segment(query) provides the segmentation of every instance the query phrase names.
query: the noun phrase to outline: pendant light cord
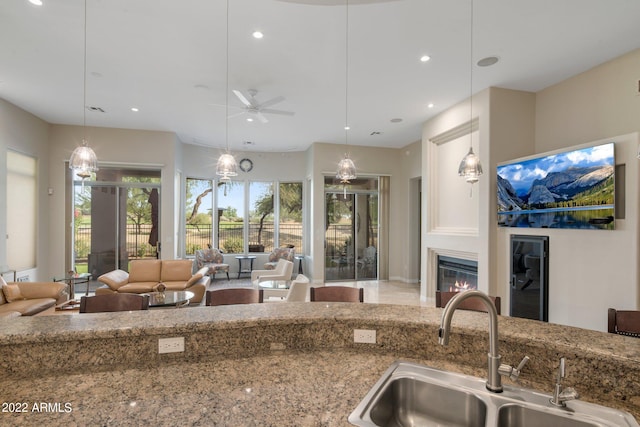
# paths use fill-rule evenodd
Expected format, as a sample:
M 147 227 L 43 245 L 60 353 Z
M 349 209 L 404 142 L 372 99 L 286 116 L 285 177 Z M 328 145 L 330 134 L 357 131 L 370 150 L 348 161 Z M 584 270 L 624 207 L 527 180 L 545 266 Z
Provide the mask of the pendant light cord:
M 229 144 L 228 140 L 229 128 L 228 122 L 229 98 L 228 94 L 229 88 L 229 0 L 227 0 L 226 3 L 226 79 L 225 102 L 225 139 L 227 154 L 229 151 Z
M 473 48 L 474 44 L 473 41 L 474 19 L 474 0 L 471 0 L 470 19 L 470 74 L 469 78 L 470 84 L 470 119 L 469 123 L 470 147 L 472 150 L 473 116 Z
M 87 107 L 86 103 L 87 81 L 87 21 L 87 0 L 84 0 L 84 27 L 83 66 L 83 139 L 82 144 L 85 145 L 87 144 L 86 117 L 86 111 Z
M 348 150 L 349 112 L 348 107 L 349 85 L 349 0 L 345 0 L 346 8 L 346 12 L 345 35 L 345 127 L 345 146 L 347 150 Z

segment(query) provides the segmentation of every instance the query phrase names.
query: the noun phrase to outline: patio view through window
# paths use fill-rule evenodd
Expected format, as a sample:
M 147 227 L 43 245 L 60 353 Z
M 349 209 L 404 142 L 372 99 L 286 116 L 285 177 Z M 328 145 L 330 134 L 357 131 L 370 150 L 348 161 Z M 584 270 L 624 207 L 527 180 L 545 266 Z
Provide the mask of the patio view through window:
M 85 182 L 73 181 L 73 210 L 72 214 L 73 228 L 73 250 L 72 269 L 77 273 L 91 273 L 94 279 L 102 274 L 118 268 L 128 271 L 128 264 L 131 259 L 158 258 L 160 229 L 159 216 L 160 192 L 160 170 L 138 170 L 111 168 L 102 168 Z
M 197 249 L 206 248 L 210 245 L 228 253 L 267 252 L 284 245 L 292 245 L 302 251 L 302 182 L 285 183 L 232 181 L 223 183 L 205 179 L 187 178 L 186 182 L 185 231 L 185 245 L 186 255 L 193 255 Z M 218 188 L 213 192 L 214 185 Z

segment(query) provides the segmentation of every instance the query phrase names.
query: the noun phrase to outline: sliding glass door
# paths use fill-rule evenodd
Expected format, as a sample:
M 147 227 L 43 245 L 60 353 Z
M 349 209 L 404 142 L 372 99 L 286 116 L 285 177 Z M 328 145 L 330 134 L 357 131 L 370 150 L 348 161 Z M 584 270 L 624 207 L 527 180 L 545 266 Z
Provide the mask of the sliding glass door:
M 160 171 L 111 169 L 106 168 L 99 170 L 94 180 L 86 182 L 73 181 L 73 241 L 72 269 L 77 273 L 90 273 L 94 279 L 100 275 L 115 269 L 128 270 L 128 262 L 132 259 L 157 258 L 159 250 L 160 223 L 159 213 L 160 191 Z
M 347 189 L 335 184 L 332 178 L 326 178 L 325 183 L 325 280 L 330 281 L 353 280 L 374 280 L 378 278 L 378 205 L 377 178 L 355 180 Z

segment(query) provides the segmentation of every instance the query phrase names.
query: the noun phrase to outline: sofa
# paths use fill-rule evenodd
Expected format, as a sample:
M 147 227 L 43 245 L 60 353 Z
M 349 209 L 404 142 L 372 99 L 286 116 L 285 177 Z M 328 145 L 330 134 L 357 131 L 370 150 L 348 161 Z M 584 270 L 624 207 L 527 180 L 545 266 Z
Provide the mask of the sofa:
M 62 304 L 68 300 L 68 284 L 59 282 L 6 282 L 0 275 L 0 317 L 11 317 L 30 316 L 47 313 L 54 311 L 57 304 Z
M 177 291 L 186 290 L 194 293 L 191 303 L 201 303 L 210 281 L 207 267 L 203 268 L 192 274 L 193 260 L 132 260 L 129 265 L 129 272 L 120 269 L 114 270 L 99 276 L 97 280 L 104 285 L 96 289 L 95 295 L 115 293 L 136 293 L 136 294 L 153 292 L 157 289 L 157 285 L 162 282 L 165 286 L 167 291 Z

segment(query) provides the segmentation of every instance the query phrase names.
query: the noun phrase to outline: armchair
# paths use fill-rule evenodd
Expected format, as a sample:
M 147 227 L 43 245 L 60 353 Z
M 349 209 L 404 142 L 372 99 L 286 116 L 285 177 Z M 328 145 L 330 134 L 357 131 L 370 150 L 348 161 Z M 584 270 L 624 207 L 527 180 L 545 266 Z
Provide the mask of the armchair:
M 309 295 L 310 283 L 308 278 L 302 274 L 298 274 L 294 281 L 291 282 L 290 288 L 287 294 L 284 298 L 284 301 L 291 302 L 303 302 L 309 300 Z
M 269 280 L 290 280 L 292 275 L 294 265 L 292 261 L 289 261 L 285 259 L 279 259 L 276 264 L 275 269 L 255 270 L 251 271 L 251 280 L 253 284 L 257 285 L 259 282 Z
M 284 247 L 282 248 L 277 248 L 272 251 L 269 255 L 268 261 L 264 265 L 264 270 L 274 270 L 280 259 L 284 259 L 293 263 L 295 255 L 295 252 L 294 248 Z
M 225 272 L 229 281 L 229 264 L 224 263 L 224 259 L 222 254 L 219 249 L 213 248 L 201 249 L 195 251 L 195 257 L 198 270 L 199 269 L 204 267 L 208 268 L 208 275 L 213 279 L 218 272 Z

